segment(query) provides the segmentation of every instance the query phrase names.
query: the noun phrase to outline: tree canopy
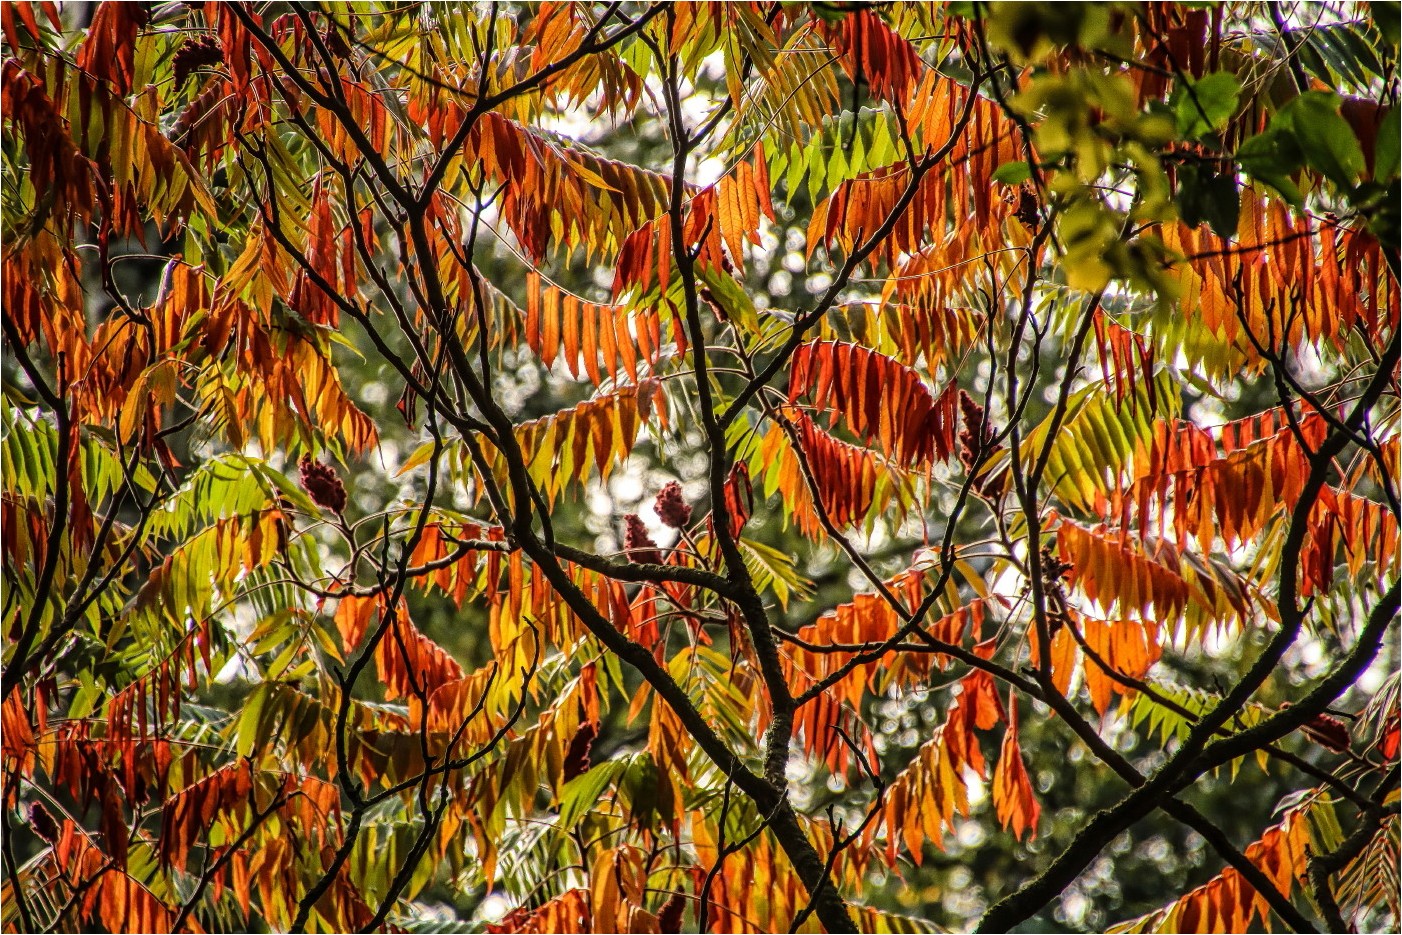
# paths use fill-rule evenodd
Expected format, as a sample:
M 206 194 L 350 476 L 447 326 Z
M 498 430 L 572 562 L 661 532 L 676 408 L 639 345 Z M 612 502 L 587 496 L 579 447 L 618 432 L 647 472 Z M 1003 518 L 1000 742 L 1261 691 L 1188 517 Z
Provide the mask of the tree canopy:
M 574 3 L 4 3 L 3 50 L 3 926 L 6 931 L 816 932 L 1389 930 L 1399 925 L 1399 143 L 1396 3 Z

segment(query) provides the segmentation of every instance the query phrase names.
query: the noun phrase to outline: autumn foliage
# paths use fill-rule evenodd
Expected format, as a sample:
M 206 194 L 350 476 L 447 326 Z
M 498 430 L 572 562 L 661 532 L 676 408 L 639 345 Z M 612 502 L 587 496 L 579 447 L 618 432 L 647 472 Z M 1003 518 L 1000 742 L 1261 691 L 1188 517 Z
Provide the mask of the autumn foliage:
M 1399 169 L 1397 25 L 1385 5 L 837 3 L 570 3 L 468 4 L 3 4 L 3 737 L 4 931 L 893 932 L 1062 926 L 1172 932 L 1386 929 L 1398 925 Z M 1190 834 L 1197 849 L 1099 915 L 1076 915 L 1071 895 L 1104 856 Z

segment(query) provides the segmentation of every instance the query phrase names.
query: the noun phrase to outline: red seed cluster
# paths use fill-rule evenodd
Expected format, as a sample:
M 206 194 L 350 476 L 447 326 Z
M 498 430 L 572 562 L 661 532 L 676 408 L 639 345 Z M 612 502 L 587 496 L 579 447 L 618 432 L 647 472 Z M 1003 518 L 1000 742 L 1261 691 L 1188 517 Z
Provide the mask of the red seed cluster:
M 344 511 L 347 501 L 347 494 L 344 486 L 336 472 L 331 466 L 312 459 L 307 455 L 303 455 L 299 463 L 302 485 L 307 491 L 314 503 L 339 514 Z
M 220 64 L 223 60 L 223 52 L 217 40 L 213 37 L 186 40 L 177 50 L 174 57 L 174 67 L 175 85 L 177 89 L 183 86 L 186 80 L 199 68 Z
M 984 408 L 962 389 L 959 395 L 962 428 L 959 435 L 960 459 L 969 472 L 975 471 L 1002 447 L 993 443 L 994 430 L 988 424 Z M 1006 485 L 1006 469 L 996 474 L 986 473 L 975 481 L 974 488 L 982 494 L 993 496 Z
M 626 514 L 624 518 L 625 524 L 624 548 L 630 561 L 641 563 L 661 564 L 663 560 L 657 544 L 653 541 L 640 517 L 636 514 Z
M 1336 753 L 1345 753 L 1350 747 L 1350 737 L 1348 728 L 1340 719 L 1324 714 L 1318 714 L 1303 726 L 1304 733 L 1321 746 Z
M 675 480 L 665 485 L 656 497 L 654 509 L 664 525 L 676 529 L 685 528 L 691 520 L 692 508 L 683 498 L 681 485 Z
M 985 447 L 991 436 L 985 421 L 985 411 L 966 391 L 960 390 L 959 402 L 963 427 L 959 435 L 960 449 L 960 458 L 966 468 L 971 469 L 976 466 L 981 448 Z

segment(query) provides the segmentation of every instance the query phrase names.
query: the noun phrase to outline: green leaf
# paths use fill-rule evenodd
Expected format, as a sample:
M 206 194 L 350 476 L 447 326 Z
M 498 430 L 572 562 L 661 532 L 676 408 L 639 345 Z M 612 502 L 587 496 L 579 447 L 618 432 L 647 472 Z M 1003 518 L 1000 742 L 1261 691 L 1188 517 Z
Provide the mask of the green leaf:
M 746 560 L 746 565 L 755 579 L 756 585 L 762 590 L 772 589 L 782 608 L 786 609 L 791 595 L 807 596 L 810 583 L 794 568 L 792 556 L 756 540 L 740 537 L 738 544 Z
M 750 333 L 756 333 L 760 331 L 758 312 L 751 296 L 734 278 L 721 271 L 706 267 L 698 267 L 697 276 L 709 291 L 715 305 L 719 306 L 716 311 Z
M 560 793 L 559 823 L 562 830 L 571 831 L 581 817 L 596 807 L 604 790 L 622 770 L 628 761 L 619 759 L 600 763 L 566 783 Z
M 1399 45 L 1399 32 L 1402 27 L 1402 16 L 1399 16 L 1399 4 L 1393 0 L 1376 0 L 1371 5 L 1373 9 L 1375 21 L 1380 34 L 1393 51 Z
M 1291 129 L 1303 162 L 1344 190 L 1350 190 L 1365 170 L 1365 162 L 1361 147 L 1350 125 L 1339 112 L 1340 97 L 1330 92 L 1312 91 L 1300 95 L 1284 107 L 1272 120 L 1272 127 L 1279 121 Z
M 1226 397 L 1215 387 L 1211 381 L 1204 376 L 1189 370 L 1185 370 L 1179 374 L 1185 383 L 1204 396 L 1226 402 Z
M 1272 120 L 1271 125 L 1263 132 L 1244 141 L 1239 148 L 1236 155 L 1237 160 L 1244 170 L 1254 178 L 1275 188 L 1293 207 L 1300 208 L 1303 204 L 1302 193 L 1289 177 L 1300 170 L 1304 165 L 1299 142 L 1288 127 L 1277 125 L 1277 120 Z
M 1186 138 L 1197 139 L 1223 128 L 1238 108 L 1241 86 L 1235 75 L 1225 72 L 1217 72 L 1208 75 L 1190 85 L 1180 85 L 1175 89 L 1170 102 L 1175 112 L 1179 133 Z
M 266 699 L 266 685 L 260 685 L 253 692 L 243 706 L 235 732 L 236 740 L 235 747 L 237 755 L 242 758 L 250 757 L 258 746 L 258 732 Z
M 1032 174 L 1030 164 L 1024 161 L 1010 161 L 999 166 L 992 175 L 992 180 L 1008 185 L 1018 185 L 1030 179 Z
M 1240 196 L 1235 174 L 1217 174 L 1207 165 L 1183 164 L 1178 171 L 1179 186 L 1175 201 L 1184 222 L 1193 226 L 1206 222 L 1218 236 L 1229 238 L 1235 236 L 1239 219 Z
M 847 11 L 842 4 L 827 3 L 819 2 L 812 5 L 812 12 L 824 21 L 831 24 L 839 23 L 847 16 Z
M 1379 182 L 1385 182 L 1397 177 L 1402 166 L 1402 144 L 1399 140 L 1399 136 L 1402 131 L 1395 111 L 1388 111 L 1382 119 L 1375 142 L 1373 179 Z

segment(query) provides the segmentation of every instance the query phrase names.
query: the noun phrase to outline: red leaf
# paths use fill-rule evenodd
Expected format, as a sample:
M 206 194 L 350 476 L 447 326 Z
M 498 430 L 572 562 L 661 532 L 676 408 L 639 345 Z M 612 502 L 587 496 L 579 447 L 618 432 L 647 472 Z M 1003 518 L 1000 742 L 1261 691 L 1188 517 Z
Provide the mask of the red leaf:
M 135 3 L 109 2 L 100 4 L 92 20 L 87 36 L 78 51 L 76 59 L 79 68 L 95 77 L 108 81 L 117 94 L 124 96 L 132 92 L 135 72 L 136 35 L 148 20 L 144 5 Z
M 1018 712 L 1015 694 L 1010 693 L 1008 726 L 1005 732 L 993 782 L 993 801 L 1002 826 L 1013 831 L 1015 836 L 1021 838 L 1025 832 L 1035 839 L 1040 809 L 1030 779 L 1027 774 L 1017 736 L 1018 726 Z
M 905 467 L 946 459 L 954 449 L 958 402 L 957 387 L 951 382 L 938 399 L 934 397 L 915 371 L 891 358 L 861 346 L 839 341 L 822 341 L 801 345 L 794 354 L 789 389 L 790 402 L 806 395 L 816 409 L 827 412 L 833 425 L 842 420 L 851 432 L 868 442 L 877 441 L 886 454 Z
M 728 479 L 724 486 L 725 507 L 729 518 L 730 534 L 738 535 L 753 513 L 753 491 L 747 466 L 742 462 L 737 462 L 731 469 Z
M 839 55 L 841 63 L 849 78 L 865 78 L 876 97 L 894 103 L 904 103 L 923 70 L 923 65 L 913 45 L 897 34 L 870 10 L 861 9 L 846 16 L 837 26 L 825 28 Z

